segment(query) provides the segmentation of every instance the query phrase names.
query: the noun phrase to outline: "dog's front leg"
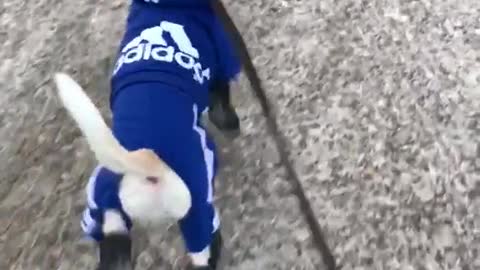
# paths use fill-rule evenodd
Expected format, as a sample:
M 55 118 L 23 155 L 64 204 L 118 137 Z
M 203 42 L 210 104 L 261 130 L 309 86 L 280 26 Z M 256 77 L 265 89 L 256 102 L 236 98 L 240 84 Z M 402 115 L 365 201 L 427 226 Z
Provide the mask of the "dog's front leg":
M 236 112 L 231 103 L 230 96 L 230 85 L 227 81 L 223 81 L 219 80 L 212 84 L 212 88 L 210 90 L 210 98 L 209 119 L 217 128 L 223 131 L 233 131 L 237 132 L 240 127 L 240 123 L 239 118 Z

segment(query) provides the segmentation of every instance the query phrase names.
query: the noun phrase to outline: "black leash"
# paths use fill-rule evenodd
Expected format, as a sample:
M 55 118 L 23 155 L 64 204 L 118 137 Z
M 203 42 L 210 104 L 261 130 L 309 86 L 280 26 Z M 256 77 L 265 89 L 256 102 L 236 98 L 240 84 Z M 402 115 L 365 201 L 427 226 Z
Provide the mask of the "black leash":
M 287 147 L 286 141 L 280 131 L 274 116 L 272 115 L 271 106 L 266 95 L 256 69 L 254 65 L 243 38 L 228 13 L 221 0 L 211 0 L 211 4 L 217 15 L 221 20 L 225 28 L 230 35 L 237 52 L 242 62 L 244 70 L 249 81 L 252 89 L 255 95 L 259 101 L 264 114 L 267 119 L 267 126 L 270 132 L 275 139 L 276 147 L 279 153 L 282 164 L 285 167 L 288 179 L 290 179 L 294 189 L 294 194 L 299 198 L 301 209 L 305 217 L 313 237 L 314 243 L 319 251 L 328 270 L 337 270 L 335 259 L 330 249 L 327 244 L 323 233 L 308 199 L 297 174 L 288 158 Z

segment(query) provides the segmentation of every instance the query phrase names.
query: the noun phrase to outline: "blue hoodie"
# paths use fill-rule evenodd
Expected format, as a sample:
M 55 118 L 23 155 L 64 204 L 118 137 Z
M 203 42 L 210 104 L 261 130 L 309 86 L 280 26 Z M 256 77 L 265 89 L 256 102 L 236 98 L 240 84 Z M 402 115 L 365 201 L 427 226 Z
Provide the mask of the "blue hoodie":
M 201 108 L 205 108 L 208 104 L 208 92 L 212 83 L 217 80 L 230 81 L 239 73 L 241 67 L 232 45 L 221 23 L 214 13 L 209 4 L 210 0 L 133 0 L 130 9 L 125 32 L 118 55 L 112 78 L 112 99 L 125 87 L 135 83 L 156 82 L 161 82 L 177 89 L 192 97 L 194 102 Z

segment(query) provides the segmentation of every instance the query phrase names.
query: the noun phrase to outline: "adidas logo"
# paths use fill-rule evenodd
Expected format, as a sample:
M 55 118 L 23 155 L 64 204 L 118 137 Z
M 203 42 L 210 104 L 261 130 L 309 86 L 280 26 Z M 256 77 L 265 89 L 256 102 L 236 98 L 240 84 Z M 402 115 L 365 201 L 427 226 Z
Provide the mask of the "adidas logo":
M 173 63 L 174 62 L 183 68 L 193 71 L 193 76 L 194 80 L 201 84 L 210 79 L 210 68 L 204 69 L 199 61 L 200 56 L 198 50 L 194 48 L 182 25 L 166 21 L 162 21 L 159 26 L 156 26 L 143 30 L 140 35 L 132 40 L 123 47 L 114 69 L 113 76 L 126 65 L 142 61 L 153 60 L 161 62 Z M 168 32 L 175 43 L 178 50 L 175 47 L 168 44 L 163 37 L 164 32 Z

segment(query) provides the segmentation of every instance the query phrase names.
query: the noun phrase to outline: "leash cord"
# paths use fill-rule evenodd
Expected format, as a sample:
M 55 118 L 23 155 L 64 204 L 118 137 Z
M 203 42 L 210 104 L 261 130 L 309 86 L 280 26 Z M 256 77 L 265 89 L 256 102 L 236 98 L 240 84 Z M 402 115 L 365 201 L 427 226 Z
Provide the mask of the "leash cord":
M 267 126 L 269 131 L 274 139 L 277 150 L 280 156 L 280 160 L 286 171 L 287 176 L 293 186 L 294 193 L 298 198 L 300 202 L 300 207 L 304 215 L 313 237 L 314 244 L 321 255 L 324 263 L 328 270 L 333 270 L 337 269 L 335 259 L 326 241 L 320 225 L 317 220 L 311 205 L 305 193 L 300 180 L 288 157 L 286 140 L 279 130 L 279 128 L 274 116 L 272 114 L 271 107 L 262 84 L 247 48 L 245 41 L 229 15 L 221 0 L 211 0 L 211 4 L 216 14 L 220 19 L 229 34 L 235 46 L 244 67 L 244 70 L 254 93 L 260 103 L 263 113 L 267 120 Z

